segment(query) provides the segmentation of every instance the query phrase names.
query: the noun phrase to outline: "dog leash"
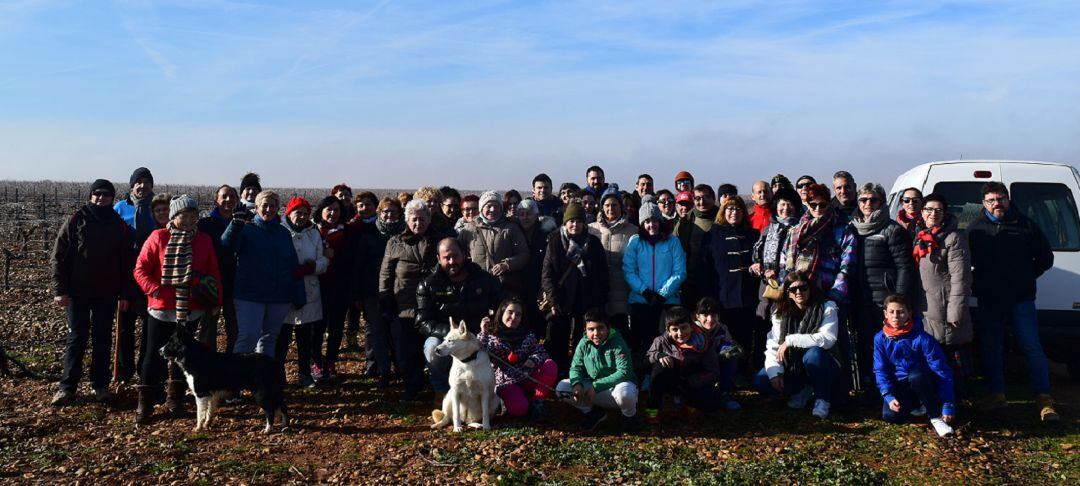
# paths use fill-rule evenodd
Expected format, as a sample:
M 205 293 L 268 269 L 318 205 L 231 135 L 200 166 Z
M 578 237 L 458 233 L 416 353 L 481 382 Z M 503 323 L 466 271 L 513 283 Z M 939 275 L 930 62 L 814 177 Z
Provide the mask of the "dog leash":
M 555 396 L 561 399 L 565 399 L 572 398 L 572 392 L 566 391 L 560 391 L 539 381 L 531 376 L 531 374 L 525 374 L 526 379 L 543 388 L 551 392 Z M 509 367 L 513 367 L 515 366 L 506 361 L 490 352 L 488 352 L 489 357 Z

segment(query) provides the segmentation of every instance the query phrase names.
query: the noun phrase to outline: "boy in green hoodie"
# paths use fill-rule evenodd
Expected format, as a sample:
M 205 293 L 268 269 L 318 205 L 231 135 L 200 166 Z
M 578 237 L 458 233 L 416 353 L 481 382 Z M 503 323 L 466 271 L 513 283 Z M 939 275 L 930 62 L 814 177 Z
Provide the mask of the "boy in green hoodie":
M 611 329 L 603 313 L 591 311 L 585 314 L 585 335 L 578 344 L 575 350 L 569 372 L 569 378 L 558 383 L 556 390 L 558 395 L 586 414 L 583 426 L 585 430 L 592 430 L 607 417 L 607 409 L 618 409 L 622 412 L 624 431 L 635 432 L 641 429 L 636 416 L 638 391 L 629 348 L 617 330 Z

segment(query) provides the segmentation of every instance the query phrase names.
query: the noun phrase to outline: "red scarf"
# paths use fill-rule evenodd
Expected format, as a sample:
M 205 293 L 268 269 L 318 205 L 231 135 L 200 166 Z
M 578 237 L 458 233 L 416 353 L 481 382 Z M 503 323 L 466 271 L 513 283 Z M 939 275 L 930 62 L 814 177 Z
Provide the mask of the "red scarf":
M 913 327 L 913 320 L 909 319 L 905 325 L 897 329 L 892 328 L 891 326 L 886 323 L 883 326 L 882 330 L 885 335 L 891 339 L 895 339 L 903 336 L 907 334 L 912 331 Z
M 905 211 L 901 210 L 898 214 L 896 219 L 898 223 L 906 229 L 911 230 L 925 226 L 921 213 L 916 213 L 915 217 L 908 216 Z
M 939 246 L 936 236 L 944 225 L 940 225 L 933 228 L 924 229 L 918 232 L 915 238 L 913 249 L 913 257 L 917 266 L 921 259 L 933 253 Z

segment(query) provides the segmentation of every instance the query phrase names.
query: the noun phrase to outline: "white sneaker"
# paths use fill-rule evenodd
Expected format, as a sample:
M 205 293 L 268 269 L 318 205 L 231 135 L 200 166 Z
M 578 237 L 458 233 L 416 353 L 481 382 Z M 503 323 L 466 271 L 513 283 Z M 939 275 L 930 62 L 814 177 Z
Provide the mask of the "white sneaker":
M 814 406 L 812 411 L 812 415 L 820 419 L 824 419 L 828 416 L 830 408 L 830 403 L 821 399 L 815 400 Z
M 941 437 L 945 437 L 953 434 L 955 430 L 940 417 L 936 418 L 931 418 L 930 422 L 934 429 L 937 434 Z
M 910 412 L 910 415 L 914 417 L 922 417 L 926 416 L 927 412 L 927 410 L 925 406 L 920 406 L 919 408 L 915 409 Z
M 809 386 L 806 386 L 799 392 L 789 398 L 788 404 L 789 408 L 799 410 L 805 408 L 813 394 L 813 388 Z

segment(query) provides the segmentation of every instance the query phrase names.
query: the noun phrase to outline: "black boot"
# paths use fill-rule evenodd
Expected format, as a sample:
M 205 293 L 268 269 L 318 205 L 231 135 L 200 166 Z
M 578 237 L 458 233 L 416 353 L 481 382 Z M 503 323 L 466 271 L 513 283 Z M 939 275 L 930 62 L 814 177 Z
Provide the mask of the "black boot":
M 179 380 L 168 380 L 166 383 L 166 391 L 165 408 L 170 415 L 179 416 L 183 414 L 183 402 L 185 391 L 187 387 L 186 382 Z
M 160 394 L 160 391 L 155 389 L 157 387 L 141 385 L 137 387 L 138 397 L 135 422 L 140 425 L 145 425 L 149 420 L 153 412 L 154 402 L 154 396 Z

